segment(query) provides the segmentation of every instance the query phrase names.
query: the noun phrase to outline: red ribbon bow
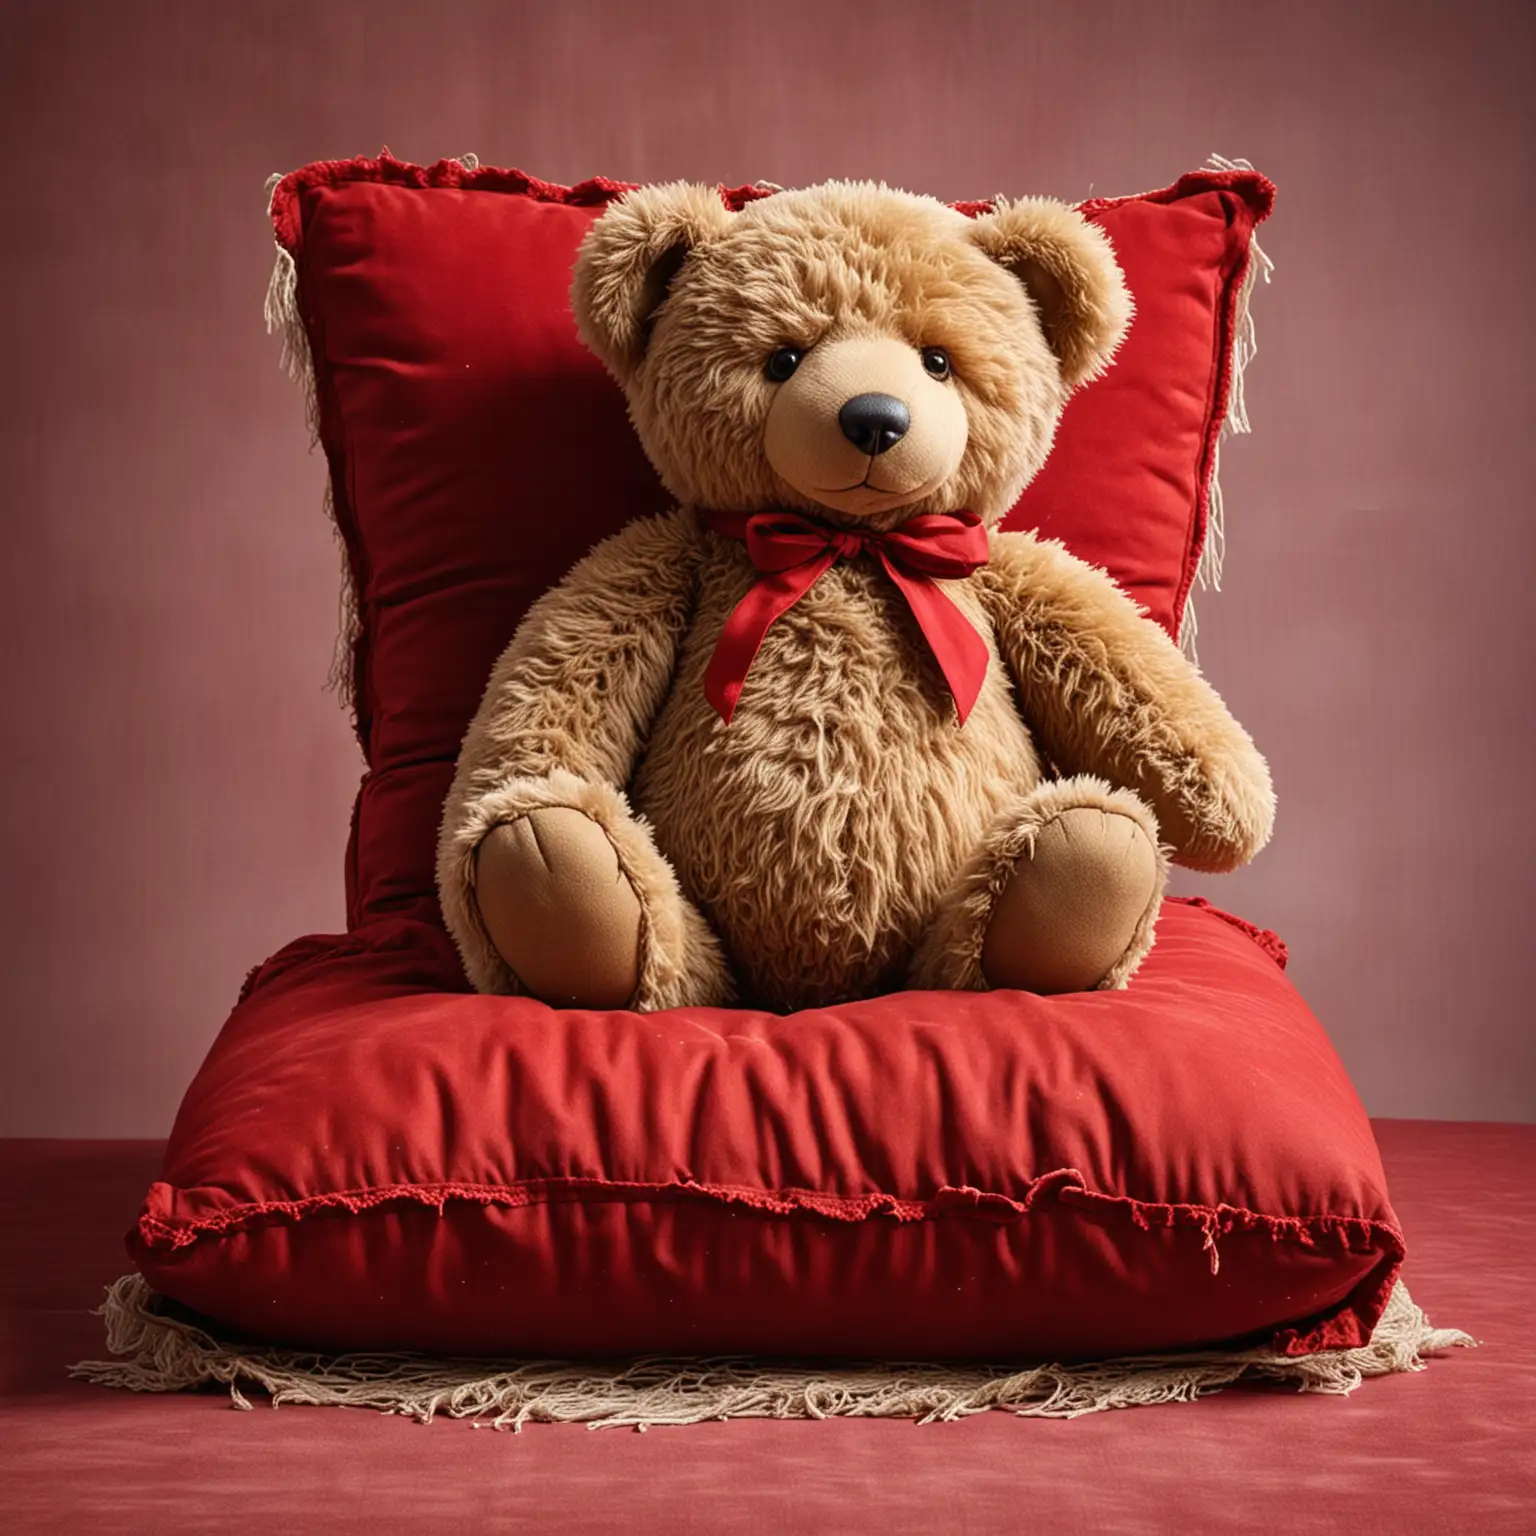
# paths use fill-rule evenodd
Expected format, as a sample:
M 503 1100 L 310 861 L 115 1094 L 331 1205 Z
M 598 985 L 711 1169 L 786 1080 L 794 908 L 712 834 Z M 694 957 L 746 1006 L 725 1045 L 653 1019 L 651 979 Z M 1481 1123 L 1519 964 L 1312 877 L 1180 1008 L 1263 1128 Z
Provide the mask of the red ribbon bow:
M 792 511 L 753 513 L 709 513 L 704 520 L 713 531 L 745 542 L 753 566 L 763 574 L 727 618 L 705 678 L 706 697 L 727 724 L 732 718 L 749 671 L 768 629 L 838 560 L 873 553 L 902 594 L 925 637 L 955 699 L 962 725 L 979 695 L 990 655 L 985 641 L 934 580 L 967 576 L 988 560 L 988 539 L 977 515 L 967 512 L 917 515 L 889 532 L 858 532 L 823 525 Z

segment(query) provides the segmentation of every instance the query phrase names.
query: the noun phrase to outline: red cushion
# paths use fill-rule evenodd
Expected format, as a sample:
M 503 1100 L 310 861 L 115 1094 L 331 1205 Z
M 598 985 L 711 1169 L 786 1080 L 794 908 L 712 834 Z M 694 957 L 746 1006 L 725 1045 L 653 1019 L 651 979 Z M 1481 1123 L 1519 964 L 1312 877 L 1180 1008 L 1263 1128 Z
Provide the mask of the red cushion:
M 529 999 L 470 996 L 442 931 L 415 919 L 380 920 L 358 935 L 301 940 L 261 968 L 190 1089 L 130 1248 L 155 1288 L 229 1325 L 308 1346 L 550 1355 L 648 1351 L 754 1351 L 898 1357 L 1094 1356 L 1253 1337 L 1296 1352 L 1366 1340 L 1404 1252 L 1367 1118 L 1325 1036 L 1277 965 L 1273 939 L 1193 903 L 1167 905 L 1155 949 L 1128 991 L 1043 999 L 1019 993 L 913 993 L 790 1016 L 697 1008 L 654 1015 L 555 1012 Z
M 382 912 L 432 918 L 435 827 L 460 741 L 496 657 L 530 603 L 601 537 L 667 502 L 627 422 L 621 394 L 577 340 L 566 295 L 576 246 L 592 221 L 623 187 L 607 180 L 556 188 L 511 171 L 410 166 L 387 157 L 312 165 L 283 179 L 272 200 L 276 236 L 297 262 L 300 304 L 316 364 L 319 423 L 362 619 L 352 666 L 359 734 L 368 762 L 349 861 L 349 927 Z M 1200 172 L 1161 192 L 1084 206 L 1112 237 L 1137 304 L 1137 316 L 1116 366 L 1068 407 L 1051 460 L 1007 521 L 1040 528 L 1113 574 L 1171 630 L 1176 629 L 1204 540 L 1209 472 L 1227 397 L 1233 317 L 1253 226 L 1272 206 L 1273 187 L 1253 172 Z M 743 188 L 725 196 L 736 203 L 765 193 Z

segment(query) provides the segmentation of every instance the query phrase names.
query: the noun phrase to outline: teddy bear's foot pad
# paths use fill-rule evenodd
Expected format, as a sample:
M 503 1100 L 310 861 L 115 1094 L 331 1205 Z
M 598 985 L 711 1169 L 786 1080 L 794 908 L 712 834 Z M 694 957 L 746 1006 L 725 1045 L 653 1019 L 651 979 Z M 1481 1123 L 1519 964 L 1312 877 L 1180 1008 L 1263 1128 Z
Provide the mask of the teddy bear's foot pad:
M 485 931 L 527 992 L 553 1006 L 608 1009 L 625 1008 L 639 987 L 642 906 L 603 827 L 583 812 L 569 807 L 544 807 L 492 829 L 480 846 L 476 858 L 475 894 Z
M 1080 805 L 1063 811 L 1041 828 L 996 900 L 983 944 L 981 967 L 988 985 L 1051 995 L 1118 984 L 1141 956 L 1130 951 L 1149 942 L 1144 920 L 1161 884 L 1158 853 L 1144 826 L 1128 815 Z

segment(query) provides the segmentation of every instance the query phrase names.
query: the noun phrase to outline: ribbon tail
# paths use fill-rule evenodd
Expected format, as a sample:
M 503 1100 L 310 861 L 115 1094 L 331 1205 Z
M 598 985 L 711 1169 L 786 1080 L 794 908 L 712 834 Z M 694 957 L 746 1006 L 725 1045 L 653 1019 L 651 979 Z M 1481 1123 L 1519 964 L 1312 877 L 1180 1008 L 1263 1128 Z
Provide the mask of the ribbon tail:
M 787 569 L 763 574 L 737 604 L 725 622 L 705 676 L 705 696 L 727 726 L 731 722 L 749 672 L 770 626 L 794 605 L 836 559 L 835 553 L 829 550 L 814 559 Z
M 991 659 L 988 646 L 976 628 L 930 576 L 908 574 L 881 552 L 881 561 L 893 582 L 897 585 L 923 633 L 955 701 L 961 725 L 965 723 L 978 697 Z

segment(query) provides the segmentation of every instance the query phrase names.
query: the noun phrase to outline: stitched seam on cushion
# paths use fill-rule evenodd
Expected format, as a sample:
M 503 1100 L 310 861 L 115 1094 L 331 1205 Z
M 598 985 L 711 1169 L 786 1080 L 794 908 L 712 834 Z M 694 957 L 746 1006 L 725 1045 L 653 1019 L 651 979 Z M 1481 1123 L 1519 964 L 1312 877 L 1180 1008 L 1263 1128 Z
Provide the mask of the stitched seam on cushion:
M 1225 415 L 1232 332 L 1229 314 L 1240 288 L 1240 279 L 1234 279 L 1228 270 L 1231 256 L 1229 248 L 1217 273 L 1215 302 L 1216 322 L 1203 418 L 1205 426 L 1191 473 L 1196 494 L 1188 510 L 1183 567 L 1173 603 L 1174 637 L 1183 631 L 1184 614 L 1198 569 L 1200 557 L 1209 534 L 1211 477 L 1216 463 L 1216 451 Z M 1239 264 L 1246 271 L 1247 259 Z M 1228 241 L 1232 238 L 1229 220 Z
M 1090 200 L 1078 206 L 1078 211 L 1090 219 L 1135 201 L 1165 205 L 1209 191 L 1231 194 L 1246 204 L 1248 225 L 1237 267 L 1225 277 L 1218 309 L 1214 383 L 1205 411 L 1205 431 L 1196 465 L 1196 498 L 1191 508 L 1183 573 L 1173 601 L 1174 636 L 1178 635 L 1208 533 L 1211 488 L 1215 472 L 1217 449 L 1228 409 L 1234 362 L 1236 313 L 1243 281 L 1250 261 L 1254 230 L 1271 214 L 1277 189 L 1269 179 L 1254 171 L 1203 171 L 1186 174 L 1168 188 L 1132 196 Z
M 1195 499 L 1191 508 L 1183 575 L 1174 600 L 1175 636 L 1179 633 L 1209 530 L 1210 501 L 1220 439 L 1229 408 L 1236 347 L 1236 315 L 1244 278 L 1252 259 L 1252 242 L 1258 218 L 1249 211 L 1236 259 L 1229 248 L 1219 276 L 1220 292 L 1209 391 L 1204 415 L 1206 427 L 1194 469 Z
M 1113 198 L 1093 198 L 1076 205 L 1078 211 L 1088 217 L 1135 202 L 1165 205 L 1208 191 L 1230 191 L 1240 196 L 1253 209 L 1253 224 L 1261 223 L 1272 212 L 1276 191 L 1274 183 L 1257 171 L 1232 170 L 1228 171 L 1198 171 L 1187 173 L 1167 187 Z
M 545 182 L 514 168 L 479 167 L 469 171 L 458 161 L 446 159 L 425 167 L 396 159 L 385 149 L 375 160 L 364 157 L 312 163 L 287 174 L 274 191 L 273 226 L 279 241 L 294 254 L 302 241 L 302 231 L 294 206 L 305 189 L 359 182 L 395 185 L 418 189 L 471 189 L 529 196 L 536 200 L 578 206 L 600 206 L 630 190 L 636 185 L 598 177 L 570 186 Z
M 497 192 L 574 206 L 602 206 L 639 185 L 598 176 L 570 186 L 547 182 L 518 169 L 478 166 L 471 170 L 455 159 L 442 159 L 426 167 L 395 158 L 385 148 L 379 156 L 315 162 L 288 173 L 273 191 L 272 218 L 276 238 L 295 256 L 304 239 L 296 203 L 306 189 L 356 182 L 393 185 L 420 190 L 451 189 Z M 1270 214 L 1275 196 L 1275 185 L 1258 172 L 1238 170 L 1189 172 L 1167 187 L 1111 198 L 1090 198 L 1074 206 L 1087 217 L 1136 202 L 1164 205 L 1209 191 L 1229 191 L 1241 197 L 1252 210 L 1255 225 Z M 777 188 L 758 184 L 717 188 L 725 204 L 736 212 L 750 202 L 772 195 Z M 950 205 L 970 218 L 994 209 L 996 199 L 959 200 Z
M 1204 911 L 1246 935 L 1283 971 L 1287 968 L 1289 956 L 1288 946 L 1277 933 L 1217 907 L 1206 898 L 1197 896 L 1166 896 L 1165 901 Z
M 243 1203 L 210 1215 L 165 1222 L 145 1208 L 132 1234 L 151 1252 L 174 1252 L 210 1235 L 221 1235 L 278 1217 L 296 1223 L 313 1214 L 333 1209 L 358 1214 L 392 1202 L 410 1201 L 442 1211 L 450 1199 L 514 1209 L 536 1204 L 669 1202 L 701 1199 L 748 1206 L 773 1215 L 809 1214 L 852 1223 L 881 1215 L 908 1222 L 965 1214 L 994 1223 L 1007 1223 L 1027 1215 L 1042 1195 L 1055 1194 L 1064 1207 L 1127 1215 L 1139 1229 L 1194 1228 L 1203 1231 L 1209 1247 L 1218 1236 L 1235 1232 L 1261 1232 L 1314 1249 L 1322 1238 L 1349 1248 L 1355 1237 L 1399 1260 L 1406 1251 L 1398 1228 L 1378 1218 L 1336 1215 L 1274 1216 L 1227 1204 L 1158 1203 L 1087 1190 L 1077 1170 L 1063 1169 L 1039 1177 L 1019 1198 L 964 1186 L 945 1186 L 929 1200 L 905 1199 L 884 1193 L 845 1197 L 796 1188 L 777 1190 L 679 1180 L 666 1182 L 612 1181 L 594 1177 L 562 1177 L 524 1181 L 511 1185 L 448 1182 L 338 1191 L 286 1200 Z
M 393 185 L 418 189 L 464 189 L 507 193 L 575 206 L 599 206 L 635 189 L 637 185 L 597 176 L 571 186 L 545 182 L 517 169 L 481 166 L 469 171 L 458 160 L 444 159 L 426 167 L 396 159 L 385 148 L 378 157 L 315 162 L 288 173 L 274 190 L 271 205 L 274 233 L 282 246 L 296 256 L 304 240 L 297 202 L 305 189 L 356 182 Z M 1271 213 L 1276 189 L 1267 176 L 1249 170 L 1188 172 L 1168 187 L 1112 198 L 1091 198 L 1075 205 L 1077 211 L 1089 217 L 1135 202 L 1165 205 L 1208 191 L 1228 191 L 1242 198 L 1250 208 L 1255 226 Z M 723 201 L 735 211 L 778 190 L 761 184 L 728 188 L 718 187 Z M 950 205 L 970 218 L 994 209 L 996 199 L 958 201 Z
M 298 205 L 304 192 L 318 187 L 362 183 L 397 186 L 417 190 L 471 190 L 529 197 L 536 201 L 588 207 L 601 206 L 635 189 L 639 185 L 598 176 L 570 186 L 541 180 L 515 168 L 480 166 L 470 170 L 457 160 L 444 158 L 426 167 L 394 158 L 386 148 L 375 160 L 365 157 L 311 163 L 286 174 L 275 189 L 272 202 L 272 221 L 277 241 L 296 256 L 303 241 L 302 220 Z M 778 190 L 764 185 L 722 186 L 717 187 L 724 204 L 735 211 Z
M 358 517 L 354 475 L 355 456 L 346 416 L 336 384 L 334 364 L 328 354 L 326 326 L 315 294 L 304 233 L 305 218 L 302 198 L 295 193 L 292 214 L 296 234 L 290 249 L 296 265 L 300 315 L 309 345 L 316 399 L 316 431 L 325 457 L 336 530 L 342 541 L 352 593 L 355 633 L 347 638 L 355 735 L 367 766 L 372 769 L 372 735 L 376 703 L 371 684 L 373 636 L 366 607 L 372 575 L 368 550 Z

